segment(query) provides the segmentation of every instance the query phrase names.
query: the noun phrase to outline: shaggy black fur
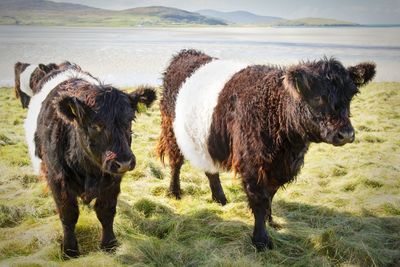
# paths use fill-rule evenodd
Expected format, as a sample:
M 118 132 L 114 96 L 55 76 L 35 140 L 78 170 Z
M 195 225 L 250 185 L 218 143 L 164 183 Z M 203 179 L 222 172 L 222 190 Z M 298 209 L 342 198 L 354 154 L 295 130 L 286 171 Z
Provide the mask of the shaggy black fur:
M 94 85 L 80 79 L 70 79 L 54 88 L 43 103 L 39 116 L 37 130 L 35 136 L 36 153 L 42 160 L 42 172 L 46 177 L 58 209 L 64 232 L 63 251 L 67 256 L 73 257 L 79 254 L 78 246 L 74 231 L 79 214 L 77 199 L 79 195 L 86 204 L 97 198 L 94 206 L 97 216 L 103 227 L 101 248 L 105 250 L 113 250 L 117 244 L 113 229 L 113 222 L 116 209 L 117 197 L 120 191 L 121 178 L 126 171 L 131 170 L 135 167 L 135 157 L 130 148 L 132 139 L 131 124 L 134 119 L 137 108 L 139 102 L 149 106 L 156 99 L 155 91 L 151 88 L 142 88 L 130 94 L 125 93 L 110 86 L 104 85 Z

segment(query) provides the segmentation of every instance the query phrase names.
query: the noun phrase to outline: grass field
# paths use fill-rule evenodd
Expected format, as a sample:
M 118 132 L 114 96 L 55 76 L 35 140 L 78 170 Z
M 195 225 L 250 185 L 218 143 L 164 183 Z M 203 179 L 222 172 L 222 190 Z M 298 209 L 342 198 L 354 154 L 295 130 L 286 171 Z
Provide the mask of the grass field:
M 207 179 L 201 172 L 185 164 L 182 171 L 183 200 L 177 201 L 166 196 L 169 179 L 169 169 L 161 165 L 154 152 L 159 132 L 160 118 L 157 104 L 139 116 L 134 126 L 134 139 L 132 147 L 138 162 L 137 168 L 124 177 L 115 220 L 116 234 L 121 244 L 114 255 L 99 251 L 100 225 L 91 206 L 80 205 L 81 215 L 76 229 L 82 255 L 79 259 L 63 261 L 60 253 L 61 227 L 52 198 L 45 181 L 31 173 L 26 145 L 24 141 L 23 124 L 26 111 L 21 109 L 10 88 L 0 88 L 0 265 L 23 266 L 119 266 L 123 265 L 146 266 L 276 266 L 400 266 L 400 83 L 373 83 L 362 90 L 352 104 L 353 124 L 356 129 L 356 142 L 342 147 L 335 147 L 324 144 L 313 144 L 307 154 L 304 167 L 297 181 L 278 191 L 273 203 L 274 219 L 283 227 L 279 230 L 268 227 L 276 248 L 263 253 L 256 253 L 251 241 L 253 219 L 239 180 L 229 173 L 222 174 L 222 183 L 230 204 L 222 207 L 212 202 Z

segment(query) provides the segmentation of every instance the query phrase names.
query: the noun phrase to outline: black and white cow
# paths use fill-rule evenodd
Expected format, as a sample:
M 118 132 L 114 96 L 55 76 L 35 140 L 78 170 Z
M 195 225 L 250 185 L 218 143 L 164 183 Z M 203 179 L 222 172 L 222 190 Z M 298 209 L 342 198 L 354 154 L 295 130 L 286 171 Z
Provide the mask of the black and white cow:
M 129 94 L 121 91 L 109 85 L 105 85 L 88 73 L 83 71 L 75 64 L 66 69 L 52 71 L 42 79 L 38 89 L 38 93 L 33 96 L 30 103 L 25 124 L 26 137 L 33 166 L 36 173 L 40 171 L 45 176 L 50 187 L 56 204 L 63 227 L 64 237 L 62 247 L 65 255 L 73 257 L 78 255 L 79 251 L 75 231 L 75 225 L 78 219 L 79 213 L 77 197 L 81 197 L 85 204 L 96 198 L 94 208 L 103 229 L 102 233 L 101 248 L 107 251 L 113 250 L 117 244 L 113 229 L 113 223 L 122 176 L 128 171 L 134 169 L 136 161 L 131 149 L 132 135 L 131 127 L 140 102 L 148 106 L 154 101 L 156 96 L 153 88 L 141 88 Z
M 240 174 L 255 220 L 253 236 L 253 243 L 259 251 L 273 245 L 267 234 L 265 226 L 266 218 L 272 224 L 271 203 L 274 195 L 279 188 L 294 179 L 299 172 L 304 161 L 304 156 L 311 142 L 324 142 L 338 146 L 353 142 L 355 135 L 350 120 L 350 103 L 354 95 L 359 92 L 359 88 L 372 80 L 375 74 L 375 64 L 368 62 L 345 68 L 338 60 L 325 58 L 315 61 L 304 62 L 288 67 L 280 67 L 264 65 L 248 65 L 231 61 L 217 59 L 195 50 L 183 50 L 173 58 L 164 74 L 163 91 L 160 107 L 162 118 L 161 133 L 158 146 L 158 153 L 161 159 L 168 155 L 171 171 L 170 193 L 180 199 L 179 173 L 185 157 L 191 164 L 204 171 L 209 180 L 213 199 L 224 205 L 227 201 L 220 183 L 219 170 L 231 170 Z

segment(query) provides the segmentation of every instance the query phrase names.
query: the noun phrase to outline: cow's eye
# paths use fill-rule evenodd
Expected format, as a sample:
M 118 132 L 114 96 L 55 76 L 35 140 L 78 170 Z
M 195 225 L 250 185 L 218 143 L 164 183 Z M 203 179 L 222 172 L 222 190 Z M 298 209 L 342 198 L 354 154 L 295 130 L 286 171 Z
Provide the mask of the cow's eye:
M 103 130 L 101 126 L 97 124 L 93 124 L 90 126 L 91 130 L 98 132 L 101 132 Z
M 312 101 L 314 105 L 314 106 L 319 107 L 323 106 L 326 102 L 323 96 L 317 96 L 313 98 Z

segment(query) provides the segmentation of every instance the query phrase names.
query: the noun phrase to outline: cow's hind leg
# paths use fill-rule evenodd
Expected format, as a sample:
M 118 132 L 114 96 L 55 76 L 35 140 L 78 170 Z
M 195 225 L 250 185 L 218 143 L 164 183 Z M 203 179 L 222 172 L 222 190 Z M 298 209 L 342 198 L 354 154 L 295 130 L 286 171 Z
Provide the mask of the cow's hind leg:
M 63 231 L 64 236 L 63 237 L 62 250 L 65 256 L 70 257 L 75 257 L 79 256 L 78 243 L 75 234 L 75 226 L 77 222 L 79 215 L 79 210 L 76 196 L 69 192 L 67 188 L 62 185 L 62 183 L 57 183 L 51 180 L 50 185 L 54 199 L 56 203 L 59 214 L 60 219 L 62 223 Z
M 181 199 L 180 175 L 180 171 L 181 167 L 183 164 L 183 157 L 180 155 L 175 155 L 171 156 L 171 153 L 169 157 L 169 162 L 171 170 L 171 178 L 170 182 L 169 193 L 177 199 Z
M 272 211 L 272 201 L 275 194 L 277 190 L 270 190 L 269 195 L 270 201 L 269 199 L 268 205 L 269 203 L 269 211 L 268 222 L 269 226 L 270 226 L 277 230 L 281 229 L 282 227 L 281 225 L 273 220 Z
M 206 175 L 209 180 L 210 187 L 212 192 L 212 199 L 218 203 L 225 205 L 227 202 L 223 189 L 220 182 L 219 173 L 213 174 L 206 172 Z
M 171 177 L 169 190 L 169 194 L 173 196 L 177 199 L 181 199 L 180 176 L 180 170 L 183 163 L 183 157 L 176 141 L 171 118 L 162 112 L 162 119 L 161 134 L 159 140 L 157 151 L 160 158 L 161 158 L 162 162 L 166 153 L 169 159 L 169 163 L 171 170 Z
M 257 177 L 252 177 L 249 179 L 245 179 L 244 183 L 244 187 L 249 200 L 249 204 L 251 208 L 254 215 L 255 221 L 253 234 L 252 241 L 254 245 L 258 251 L 262 251 L 267 248 L 271 249 L 273 248 L 273 244 L 269 237 L 267 233 L 265 224 L 266 218 L 270 216 L 270 203 L 269 205 L 270 198 L 268 193 L 262 185 L 257 184 Z
M 114 186 L 105 192 L 104 192 L 97 198 L 94 206 L 96 213 L 97 217 L 102 225 L 102 233 L 101 244 L 100 246 L 102 250 L 109 252 L 114 252 L 118 244 L 118 243 L 114 233 L 113 228 L 114 217 L 116 212 L 117 198 L 120 191 L 120 184 Z

